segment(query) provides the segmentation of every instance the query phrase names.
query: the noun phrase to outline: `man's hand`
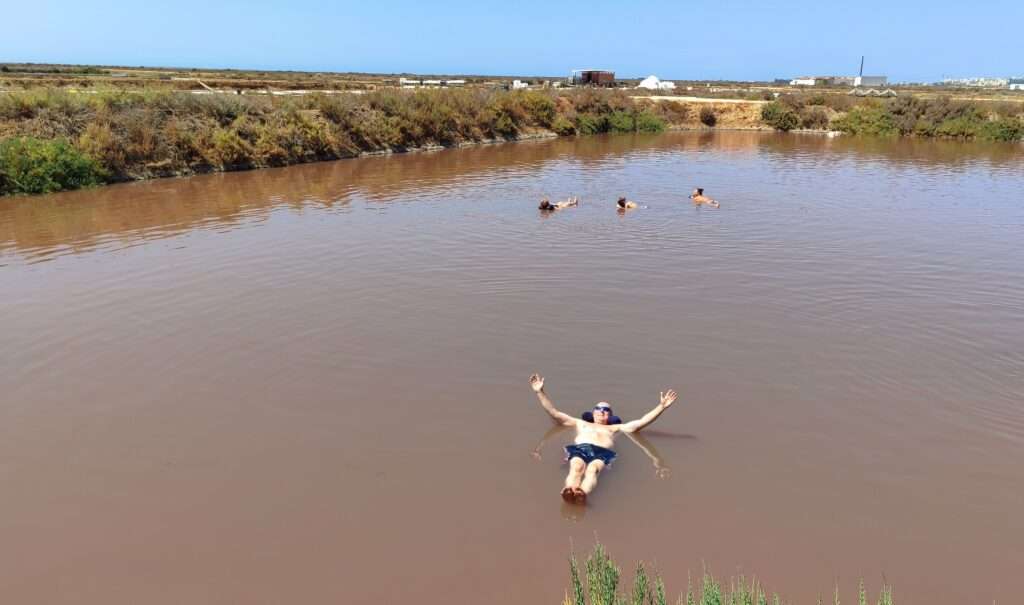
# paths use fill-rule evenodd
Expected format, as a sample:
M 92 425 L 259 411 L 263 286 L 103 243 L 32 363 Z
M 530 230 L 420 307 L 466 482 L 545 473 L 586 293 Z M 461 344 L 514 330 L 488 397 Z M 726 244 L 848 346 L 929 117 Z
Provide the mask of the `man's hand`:
M 660 403 L 663 408 L 667 408 L 675 402 L 677 398 L 677 394 L 674 390 L 670 389 L 669 390 L 660 394 Z
M 537 374 L 533 374 L 530 378 L 530 384 L 532 388 L 535 392 L 539 393 L 543 390 L 544 384 L 544 378 Z

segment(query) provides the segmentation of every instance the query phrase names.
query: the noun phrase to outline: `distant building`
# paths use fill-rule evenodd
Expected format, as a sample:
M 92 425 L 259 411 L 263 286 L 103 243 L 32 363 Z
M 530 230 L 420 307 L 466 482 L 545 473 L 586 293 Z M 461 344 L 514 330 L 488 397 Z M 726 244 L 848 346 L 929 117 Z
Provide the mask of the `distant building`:
M 1010 80 L 1005 78 L 973 77 L 975 78 L 946 79 L 942 81 L 942 85 L 953 86 L 988 88 L 1001 88 L 1006 87 L 1010 84 Z
M 525 82 L 518 80 L 513 80 L 510 86 L 512 90 L 516 90 L 528 88 L 529 84 Z
M 430 87 L 443 87 L 460 86 L 465 85 L 466 80 L 462 79 L 442 80 L 430 80 L 418 79 L 400 78 L 399 84 L 403 88 Z
M 615 72 L 604 70 L 586 69 L 572 70 L 569 81 L 572 85 L 583 86 L 613 86 L 615 82 Z
M 887 85 L 887 76 L 863 76 L 859 75 L 854 78 L 853 86 L 858 87 L 867 86 L 874 87 Z
M 1010 90 L 1024 90 L 1024 78 L 1009 78 L 1008 82 L 1008 86 Z
M 818 81 L 814 78 L 795 78 L 789 82 L 789 85 L 794 86 L 815 86 Z

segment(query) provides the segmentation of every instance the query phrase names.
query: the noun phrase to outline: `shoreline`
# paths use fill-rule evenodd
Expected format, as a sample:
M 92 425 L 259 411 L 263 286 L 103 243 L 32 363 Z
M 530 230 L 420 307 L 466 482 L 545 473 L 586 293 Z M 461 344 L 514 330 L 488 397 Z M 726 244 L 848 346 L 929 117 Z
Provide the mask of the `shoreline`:
M 421 153 L 509 144 L 514 144 L 547 141 L 563 138 L 580 138 L 593 135 L 560 135 L 552 131 L 524 133 L 513 138 L 495 138 L 476 141 L 463 141 L 449 145 L 430 144 L 414 147 L 362 151 L 356 154 L 342 157 L 317 159 L 277 166 L 255 166 L 247 165 L 216 167 L 210 166 L 181 171 L 151 171 L 145 176 L 112 180 L 80 189 L 97 189 L 112 185 L 143 182 L 155 180 L 181 178 L 222 173 L 247 172 L 329 162 L 353 160 L 363 158 Z M 769 133 L 778 131 L 768 126 L 737 126 L 715 127 L 680 125 L 674 125 L 666 128 L 664 132 L 684 133 L 689 132 L 760 132 Z M 837 131 L 811 130 L 793 130 L 793 134 L 813 134 L 825 136 L 837 136 L 843 134 Z M 47 194 L 15 193 L 0 196 L 0 204 L 5 199 L 21 199 Z M 626 136 L 632 134 L 661 134 L 659 133 L 605 133 L 611 136 Z
M 110 91 L 78 96 L 59 89 L 42 89 L 32 93 L 0 95 L 0 197 L 37 194 L 124 182 L 287 166 L 324 161 L 599 134 L 654 133 L 668 131 L 721 131 L 790 132 L 837 138 L 840 134 L 880 138 L 902 137 L 1021 142 L 1024 132 L 1024 107 L 998 107 L 985 114 L 985 108 L 943 100 L 931 102 L 905 96 L 884 104 L 841 97 L 781 97 L 774 101 L 633 95 L 621 90 L 580 89 L 557 93 L 548 91 L 388 90 L 359 95 L 308 95 L 278 98 L 158 92 L 145 95 Z M 911 120 L 911 110 L 931 117 Z
M 280 98 L 175 93 L 130 94 L 114 91 L 78 96 L 61 90 L 45 89 L 24 94 L 0 96 L 0 194 L 37 194 L 128 181 L 294 165 L 318 161 L 589 134 L 645 132 L 661 132 L 694 116 L 670 103 L 636 102 L 622 92 L 586 89 L 558 95 L 545 91 L 385 90 L 363 95 L 310 95 Z
M 87 187 L 82 189 L 96 189 L 111 185 L 143 182 L 153 180 L 181 178 L 222 173 L 245 172 L 337 161 L 343 161 L 363 158 L 420 153 L 424 153 L 498 145 L 547 141 L 562 138 L 579 138 L 592 135 L 560 135 L 551 131 L 524 133 L 512 138 L 494 138 L 475 141 L 463 141 L 449 145 L 429 144 L 413 147 L 362 151 L 354 155 L 332 158 L 317 159 L 277 166 L 257 166 L 245 165 L 217 167 L 210 166 L 181 171 L 153 171 L 144 176 L 133 178 L 122 178 Z M 665 132 L 776 132 L 772 128 L 764 126 L 758 127 L 701 127 L 674 125 L 666 128 Z M 16 193 L 0 195 L 0 204 L 5 199 L 21 199 L 46 194 Z M 619 136 L 645 133 L 612 133 L 611 136 Z M 815 134 L 827 134 L 824 130 Z M 813 131 L 801 131 L 800 133 L 810 133 Z

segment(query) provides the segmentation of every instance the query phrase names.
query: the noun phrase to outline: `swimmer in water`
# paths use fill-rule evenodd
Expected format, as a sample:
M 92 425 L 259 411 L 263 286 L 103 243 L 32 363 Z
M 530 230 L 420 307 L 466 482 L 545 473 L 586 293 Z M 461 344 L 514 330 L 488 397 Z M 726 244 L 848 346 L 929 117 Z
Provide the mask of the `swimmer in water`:
M 624 197 L 620 197 L 616 202 L 617 210 L 622 211 L 638 208 L 638 204 L 634 202 L 628 200 Z
M 599 401 L 583 418 L 575 418 L 556 409 L 544 390 L 544 378 L 534 373 L 530 378 L 530 383 L 542 406 L 555 422 L 564 426 L 576 427 L 574 444 L 565 447 L 570 467 L 561 495 L 565 501 L 585 504 L 588 496 L 596 487 L 599 473 L 617 457 L 615 451 L 611 449 L 618 433 L 635 433 L 653 422 L 677 400 L 677 394 L 671 389 L 661 393 L 659 404 L 639 419 L 624 423 L 612 414 L 611 404 Z
M 553 204 L 546 198 L 542 199 L 539 205 L 538 209 L 542 211 L 553 211 L 571 207 L 577 206 L 579 202 L 579 198 L 574 196 L 562 201 L 557 202 Z
M 703 195 L 703 188 L 696 188 L 690 195 L 689 197 L 693 202 L 695 206 L 706 205 L 710 207 L 717 208 L 720 206 L 719 202 L 709 197 Z

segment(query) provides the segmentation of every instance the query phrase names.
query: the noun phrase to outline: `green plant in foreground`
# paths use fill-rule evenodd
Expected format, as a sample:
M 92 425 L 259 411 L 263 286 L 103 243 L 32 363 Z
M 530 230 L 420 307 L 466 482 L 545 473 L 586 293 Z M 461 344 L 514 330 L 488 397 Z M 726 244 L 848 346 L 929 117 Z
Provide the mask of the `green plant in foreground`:
M 604 549 L 602 545 L 598 543 L 595 547 L 593 552 L 586 562 L 586 574 L 590 600 L 590 605 L 617 605 L 617 589 L 621 572 Z
M 647 605 L 649 599 L 652 595 L 649 580 L 642 562 L 638 562 L 635 574 L 632 596 L 630 601 L 632 605 Z
M 570 574 L 573 593 L 572 602 L 566 595 L 565 605 L 585 605 L 585 595 L 583 586 L 580 577 L 578 563 L 574 554 L 570 556 Z
M 64 140 L 42 140 L 29 137 L 19 137 L 0 141 L 0 194 L 35 193 L 46 193 L 96 185 L 103 181 L 103 174 L 97 163 L 74 148 Z
M 652 580 L 642 562 L 636 565 L 631 591 L 626 596 L 618 591 L 622 572 L 601 544 L 597 543 L 585 562 L 586 576 L 585 586 L 581 576 L 578 562 L 574 554 L 569 555 L 571 587 L 563 601 L 563 605 L 667 605 L 665 586 L 660 575 L 655 574 Z M 784 603 L 778 593 L 772 593 L 770 601 L 768 594 L 756 579 L 747 580 L 743 575 L 730 579 L 728 585 L 724 585 L 705 569 L 698 590 L 694 588 L 692 580 L 688 573 L 686 592 L 678 597 L 679 605 L 780 605 Z M 892 587 L 883 583 L 876 605 L 893 605 Z M 858 605 L 868 605 L 867 592 L 862 579 L 858 585 Z M 839 588 L 836 584 L 831 605 L 840 605 Z M 816 603 L 823 605 L 820 595 Z

